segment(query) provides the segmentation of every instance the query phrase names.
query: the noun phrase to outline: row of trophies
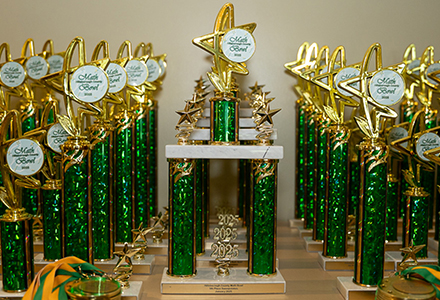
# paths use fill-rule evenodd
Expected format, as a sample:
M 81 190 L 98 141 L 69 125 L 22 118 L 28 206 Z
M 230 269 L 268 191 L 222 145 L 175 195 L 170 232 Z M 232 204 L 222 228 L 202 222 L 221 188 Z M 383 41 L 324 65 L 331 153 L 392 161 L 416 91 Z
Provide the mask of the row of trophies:
M 347 65 L 344 46 L 339 46 L 331 53 L 327 46 L 320 48 L 316 43 L 310 44 L 306 42 L 300 46 L 296 61 L 284 65 L 297 77 L 296 91 L 301 96 L 296 103 L 296 144 L 297 148 L 296 167 L 296 218 L 304 220 L 304 229 L 313 229 L 313 240 L 323 242 L 323 256 L 333 258 L 347 257 L 348 223 L 355 223 L 355 268 L 354 282 L 361 285 L 375 286 L 383 277 L 385 242 L 398 240 L 398 218 L 403 217 L 403 247 L 428 245 L 428 230 L 438 223 L 438 212 L 440 205 L 433 205 L 439 200 L 436 179 L 436 164 L 439 164 L 440 140 L 437 124 L 437 111 L 431 107 L 433 94 L 440 91 L 440 63 L 434 61 L 434 50 L 432 46 L 426 48 L 421 57 L 417 57 L 415 46 L 411 44 L 405 51 L 403 62 L 387 67 L 382 65 L 382 46 L 376 43 L 370 46 L 361 62 Z M 418 258 L 427 258 L 427 246 L 416 253 Z M 400 107 L 400 122 L 396 123 L 399 115 L 393 108 L 403 98 Z M 346 116 L 346 105 L 352 108 L 350 118 Z M 438 239 L 438 226 L 436 226 L 436 239 Z
M 133 52 L 131 41 L 123 41 L 114 60 L 110 59 L 109 44 L 102 40 L 94 49 L 91 60 L 87 62 L 84 38 L 75 37 L 64 52 L 54 53 L 52 40 L 46 42 L 41 53 L 36 53 L 33 39 L 27 40 L 18 59 L 12 60 L 8 43 L 0 45 L 0 54 L 5 54 L 6 61 L 0 64 L 0 105 L 1 115 L 0 138 L 0 156 L 2 183 L 0 198 L 7 208 L 0 220 L 3 278 L 3 290 L 8 291 L 20 291 L 28 288 L 33 278 L 33 229 L 44 237 L 44 259 L 50 261 L 69 256 L 75 256 L 90 263 L 96 260 L 113 260 L 115 243 L 131 243 L 135 235 L 132 230 L 143 224 L 150 224 L 150 219 L 157 214 L 157 152 L 157 102 L 154 98 L 154 92 L 160 88 L 166 69 L 166 55 L 154 55 L 151 44 L 140 43 Z M 19 97 L 19 110 L 12 109 L 17 106 L 10 100 Z M 55 94 L 63 95 L 63 110 Z M 78 58 L 78 65 L 74 65 L 75 53 Z

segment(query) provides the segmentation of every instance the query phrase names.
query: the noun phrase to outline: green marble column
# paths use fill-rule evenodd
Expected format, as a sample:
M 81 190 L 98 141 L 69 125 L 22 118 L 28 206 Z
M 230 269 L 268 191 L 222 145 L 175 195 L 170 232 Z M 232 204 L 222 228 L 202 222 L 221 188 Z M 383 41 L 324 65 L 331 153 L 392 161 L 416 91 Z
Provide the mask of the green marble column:
M 196 162 L 190 159 L 169 159 L 169 227 L 168 266 L 167 274 L 171 276 L 178 276 L 182 277 L 193 276 L 196 274 L 196 244 L 195 240 L 196 230 L 196 215 L 195 182 L 196 178 L 195 174 Z
M 313 205 L 315 201 L 315 187 L 316 171 L 315 148 L 315 128 L 316 124 L 313 116 L 313 112 L 310 111 L 307 117 L 306 121 L 307 125 L 306 134 L 306 142 L 305 165 L 305 183 L 306 189 L 305 193 L 304 210 L 304 229 L 313 229 L 314 213 L 314 209 Z
M 366 139 L 359 145 L 360 153 L 359 157 L 360 161 L 360 194 L 356 222 L 355 262 L 354 277 L 354 282 L 360 285 L 376 286 L 383 277 L 385 250 L 385 229 L 386 207 L 387 164 L 388 147 L 380 139 Z
M 317 146 L 317 161 L 319 162 L 317 165 L 317 189 L 316 204 L 314 208 L 315 221 L 313 227 L 313 240 L 318 241 L 324 241 L 325 221 L 325 202 L 328 197 L 328 170 L 327 153 L 328 149 L 327 136 L 326 131 L 328 127 L 327 123 L 317 126 L 317 137 L 318 141 Z
M 387 184 L 386 205 L 386 242 L 398 241 L 398 232 L 397 234 L 398 228 L 398 191 L 399 185 L 398 187 L 399 182 L 397 178 L 395 178 L 392 174 L 388 174 Z
M 7 210 L 0 220 L 1 234 L 2 270 L 3 290 L 7 292 L 23 292 L 29 288 L 34 276 L 34 261 L 33 246 L 32 223 L 32 216 L 23 211 L 19 213 L 22 216 L 14 216 L 11 210 Z
M 427 245 L 415 254 L 417 258 L 426 258 L 428 254 L 428 222 L 427 222 L 429 210 L 429 193 L 424 191 L 423 187 L 412 187 L 404 193 L 407 198 L 405 209 L 406 209 L 403 227 L 403 247 L 408 247 L 412 240 L 414 245 Z
M 92 209 L 91 190 L 89 189 L 88 164 L 89 163 L 88 154 L 90 145 L 85 137 L 69 137 L 62 147 L 63 152 L 62 154 L 63 160 L 62 185 L 63 187 L 61 212 L 63 221 L 62 226 L 63 257 L 70 256 L 75 256 L 90 263 L 94 262 L 92 218 Z
M 277 176 L 277 160 L 266 160 L 253 160 L 252 185 L 251 203 L 249 233 L 250 239 L 248 255 L 248 271 L 250 275 L 267 276 L 276 273 L 276 224 Z
M 215 97 L 210 99 L 211 103 L 211 133 L 210 144 L 238 144 L 239 116 L 239 99 L 235 98 L 232 93 L 228 93 L 217 93 Z
M 100 261 L 113 259 L 114 245 L 113 212 L 114 214 L 113 205 L 114 201 L 113 196 L 113 157 L 112 153 L 113 143 L 113 134 L 111 124 L 103 124 L 96 122 L 90 129 L 92 145 L 93 149 L 89 152 L 90 158 L 89 170 L 89 175 L 91 179 L 91 193 L 93 214 L 92 217 L 93 230 L 94 252 L 94 259 Z
M 203 174 L 203 160 L 197 159 L 195 162 L 195 187 L 194 187 L 196 206 L 195 216 L 196 224 L 196 251 L 197 255 L 203 255 L 205 252 L 205 241 L 204 226 L 203 193 L 203 182 L 202 178 Z
M 349 175 L 348 171 L 349 157 L 348 140 L 350 136 L 350 131 L 345 125 L 331 125 L 327 131 L 327 140 L 329 145 L 327 154 L 328 166 L 328 196 L 325 202 L 325 224 L 323 252 L 323 256 L 335 258 L 342 258 L 347 256 L 347 229 L 348 207 L 348 179 Z
M 158 110 L 157 101 L 153 101 L 151 105 L 149 106 L 149 110 L 147 115 L 148 119 L 147 123 L 148 125 L 148 152 L 149 180 L 148 184 L 149 190 L 149 200 L 150 216 L 155 216 L 158 214 L 157 183 L 157 148 L 158 134 L 157 136 L 158 128 Z
M 47 261 L 54 261 L 63 257 L 62 250 L 61 214 L 61 205 L 62 197 L 61 180 L 53 180 L 51 181 L 47 181 L 46 184 L 41 187 L 42 191 L 42 204 L 44 241 L 44 259 Z
M 149 187 L 150 182 L 149 179 L 150 175 L 149 146 L 148 133 L 149 133 L 148 114 L 148 107 L 144 106 L 137 114 L 132 134 L 134 135 L 135 142 L 135 146 L 133 155 L 135 156 L 134 161 L 134 169 L 135 175 L 134 180 L 135 188 L 134 192 L 135 202 L 134 210 L 135 218 L 135 227 L 138 228 L 141 222 L 146 226 L 148 226 L 151 215 L 150 194 L 151 190 Z
M 359 187 L 360 183 L 359 168 L 360 168 L 358 158 L 356 157 L 352 157 L 350 161 L 349 171 L 349 195 L 348 214 L 351 215 L 356 215 L 356 211 L 358 203 L 357 204 L 359 197 Z
M 304 218 L 304 205 L 306 192 L 306 188 L 304 179 L 305 173 L 305 161 L 306 145 L 305 136 L 307 127 L 306 122 L 306 116 L 305 109 L 303 101 L 297 100 L 297 124 L 296 129 L 297 133 L 296 144 L 297 145 L 296 152 L 296 186 L 295 209 L 295 218 L 300 219 Z

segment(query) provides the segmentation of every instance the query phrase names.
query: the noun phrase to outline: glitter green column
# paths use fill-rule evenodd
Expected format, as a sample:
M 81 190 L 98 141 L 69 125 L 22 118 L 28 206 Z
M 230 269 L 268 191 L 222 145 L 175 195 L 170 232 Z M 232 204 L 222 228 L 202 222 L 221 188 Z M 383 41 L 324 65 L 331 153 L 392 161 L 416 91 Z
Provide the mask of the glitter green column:
M 340 125 L 331 125 L 327 131 L 327 140 L 330 146 L 327 148 L 328 172 L 328 196 L 325 202 L 325 226 L 323 252 L 323 256 L 335 258 L 342 258 L 347 256 L 347 228 L 348 206 L 348 167 L 349 161 L 348 140 L 350 136 L 350 131 L 346 126 Z
M 158 214 L 157 191 L 157 143 L 158 119 L 157 121 L 158 112 L 157 101 L 152 100 L 152 103 L 149 107 L 148 115 L 148 119 L 147 123 L 149 128 L 148 131 L 148 152 L 149 180 L 149 202 L 150 216 L 155 216 Z
M 167 274 L 173 276 L 192 276 L 196 274 L 196 249 L 195 234 L 196 230 L 195 213 L 196 207 L 195 192 L 194 188 L 196 179 L 195 175 L 196 161 L 189 159 L 169 159 L 169 227 L 168 266 Z
M 436 179 L 435 168 L 434 171 L 429 171 L 421 168 L 421 182 L 424 189 L 428 194 L 428 229 L 433 229 L 433 220 L 435 219 L 434 214 L 434 204 L 436 200 L 437 192 Z M 432 110 L 426 111 L 425 128 L 427 130 L 433 128 L 437 125 L 437 113 Z
M 203 159 L 205 160 L 202 160 L 203 171 L 202 175 L 203 197 L 203 214 L 204 230 L 205 238 L 209 238 L 210 237 L 209 228 L 210 206 L 210 179 L 209 181 L 210 175 L 210 161 L 207 159 Z
M 135 201 L 134 213 L 135 217 L 135 227 L 138 228 L 142 222 L 146 226 L 148 226 L 151 215 L 150 214 L 150 191 L 149 184 L 150 168 L 149 159 L 148 122 L 148 118 L 145 117 L 148 115 L 148 107 L 144 106 L 137 116 L 135 121 L 133 134 L 135 141 L 134 161 L 135 183 L 134 181 L 135 187 L 134 193 Z
M 116 123 L 115 136 L 115 144 L 114 148 L 115 158 L 115 218 L 116 243 L 132 243 L 133 237 L 131 230 L 135 228 L 134 219 L 134 198 L 133 191 L 134 185 L 132 173 L 133 156 L 132 158 L 133 133 L 131 120 L 131 116 L 127 114 L 120 117 Z
M 306 188 L 304 180 L 305 170 L 305 159 L 306 145 L 305 141 L 306 125 L 306 117 L 304 104 L 302 99 L 297 101 L 297 124 L 296 129 L 297 133 L 296 144 L 297 145 L 296 152 L 296 186 L 295 209 L 295 218 L 300 219 L 304 218 L 304 204 L 305 200 Z
M 204 220 L 203 201 L 203 183 L 202 179 L 203 173 L 203 160 L 199 159 L 195 160 L 196 167 L 195 174 L 195 185 L 194 189 L 195 193 L 196 209 L 195 213 L 196 231 L 196 251 L 197 255 L 201 255 L 205 253 L 205 242 L 204 225 L 203 218 Z
M 44 241 L 44 259 L 47 261 L 54 261 L 62 258 L 62 243 L 61 220 L 61 205 L 62 197 L 61 180 L 49 180 L 41 187 L 42 191 L 42 204 Z
M 412 240 L 414 245 L 428 245 L 428 224 L 427 219 L 429 211 L 429 197 L 429 193 L 425 192 L 422 187 L 412 187 L 404 193 L 407 198 L 405 209 L 405 215 L 403 227 L 403 247 L 408 247 Z M 425 247 L 415 254 L 417 258 L 426 258 L 428 254 L 427 251 L 427 247 Z
M 397 235 L 398 237 L 398 193 L 399 183 L 398 179 L 393 176 L 393 174 L 388 174 L 387 184 L 386 205 L 386 241 L 390 242 L 398 240 Z
M 305 173 L 306 193 L 304 205 L 304 229 L 313 229 L 314 213 L 315 192 L 316 170 L 315 147 L 316 143 L 315 136 L 315 129 L 316 123 L 313 116 L 311 111 L 307 119 L 306 144 L 306 166 Z
M 350 161 L 349 172 L 350 176 L 349 181 L 349 195 L 348 214 L 351 215 L 356 215 L 357 204 L 359 197 L 359 187 L 360 183 L 359 168 L 359 162 L 357 156 L 355 157 L 351 157 Z
M 359 146 L 360 174 L 360 194 L 357 214 L 356 217 L 356 228 L 355 257 L 354 282 L 360 285 L 376 286 L 383 277 L 385 249 L 385 228 L 386 206 L 387 164 L 388 148 L 381 140 L 367 139 L 362 142 Z
M 33 215 L 37 215 L 38 207 L 38 189 L 33 189 L 21 188 L 22 190 L 22 199 L 23 207 L 27 210 L 25 211 Z M 33 115 L 28 117 L 22 121 L 22 132 L 25 133 L 31 130 L 35 129 L 35 119 L 36 117 L 37 116 Z
M 266 160 L 253 160 L 252 186 L 249 233 L 250 238 L 248 256 L 248 271 L 251 275 L 264 276 L 270 275 L 276 273 L 276 223 L 277 177 L 277 160 Z
M 89 153 L 89 175 L 91 179 L 91 187 L 90 191 L 91 195 L 93 210 L 92 220 L 93 230 L 94 254 L 94 259 L 100 261 L 113 259 L 114 246 L 113 215 L 113 180 L 112 176 L 113 170 L 113 160 L 112 149 L 113 141 L 112 128 L 109 123 L 104 124 L 97 120 L 89 129 L 92 143 L 92 149 Z
M 317 161 L 319 162 L 317 165 L 317 189 L 316 204 L 314 208 L 315 221 L 313 227 L 313 240 L 318 241 L 324 241 L 325 217 L 325 202 L 328 197 L 328 183 L 327 178 L 328 178 L 327 149 L 328 148 L 326 131 L 328 126 L 327 122 L 317 126 L 318 129 L 316 134 L 318 139 L 317 146 Z
M 62 206 L 61 210 L 63 223 L 62 224 L 63 257 L 70 256 L 75 256 L 90 263 L 94 262 L 92 219 L 92 202 L 89 192 L 88 161 L 88 153 L 90 145 L 85 137 L 69 137 L 67 141 L 61 146 L 63 153 L 63 162 L 62 183 L 63 187 L 62 200 Z
M 21 216 L 14 216 L 11 210 L 7 210 L 0 220 L 1 234 L 2 270 L 3 290 L 7 292 L 20 292 L 28 289 L 34 277 L 34 273 L 33 258 L 34 258 L 33 249 L 32 220 L 32 216 L 24 212 L 18 212 Z
M 211 127 L 210 144 L 238 144 L 239 114 L 239 100 L 233 96 L 233 93 L 217 93 L 215 97 L 210 99 L 211 103 L 211 112 L 210 117 Z

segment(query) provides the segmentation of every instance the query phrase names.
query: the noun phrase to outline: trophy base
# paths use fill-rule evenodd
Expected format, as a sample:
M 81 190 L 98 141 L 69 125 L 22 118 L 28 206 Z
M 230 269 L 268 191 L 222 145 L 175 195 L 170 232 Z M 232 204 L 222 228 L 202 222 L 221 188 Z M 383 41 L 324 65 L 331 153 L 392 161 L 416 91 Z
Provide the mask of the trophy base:
M 299 232 L 299 236 L 302 238 L 304 238 L 306 236 L 312 236 L 313 234 L 313 230 L 311 229 L 303 229 L 305 228 L 301 225 L 302 226 L 298 226 L 297 228 Z
M 307 252 L 322 252 L 323 250 L 323 241 L 314 241 L 312 238 L 312 236 L 304 236 L 303 238 L 305 243 L 305 247 Z
M 147 275 L 151 274 L 155 263 L 155 259 L 154 255 L 144 255 L 144 260 L 132 260 L 133 268 L 133 275 Z M 118 261 L 118 258 L 114 258 L 114 259 L 106 261 L 95 261 L 93 264 L 102 270 L 107 273 L 113 273 L 113 269 Z M 37 253 L 34 258 L 34 266 L 35 274 L 47 265 L 52 262 L 45 261 L 42 253 Z
M 168 255 L 168 239 L 162 239 L 162 243 L 154 243 L 153 239 L 148 238 L 147 241 L 147 246 L 146 253 L 147 255 L 164 256 Z M 120 251 L 124 248 L 124 244 L 118 242 L 115 246 L 115 251 Z
M 374 300 L 377 287 L 366 287 L 358 285 L 353 282 L 353 277 L 337 277 L 337 288 L 340 293 L 344 299 L 348 300 Z
M 161 293 L 164 294 L 248 294 L 282 294 L 286 292 L 286 282 L 278 269 L 275 275 L 267 278 L 263 278 L 255 276 L 249 276 L 246 269 L 230 268 L 230 276 L 218 276 L 216 268 L 206 268 L 198 269 L 196 276 L 189 278 L 177 278 L 166 275 L 167 268 L 164 268 L 161 284 Z
M 297 228 L 304 225 L 302 224 L 304 223 L 303 219 L 289 219 L 289 224 L 290 228 Z
M 125 300 L 139 300 L 141 299 L 141 295 L 142 281 L 130 281 L 130 287 L 126 289 L 125 288 L 122 292 L 121 298 Z M 0 282 L 0 298 L 3 299 L 21 299 L 25 296 L 25 292 L 15 293 L 9 293 L 4 291 L 2 282 Z
M 429 249 L 435 250 L 433 251 L 436 252 L 438 251 L 438 246 L 439 242 L 432 237 L 429 237 L 428 240 L 428 245 Z
M 322 252 L 323 250 L 323 242 L 319 241 L 314 241 L 311 236 L 304 236 L 303 238 L 305 243 L 305 247 L 307 252 Z M 391 242 L 387 242 L 385 245 L 385 250 L 386 252 L 393 251 L 399 251 L 402 247 L 402 242 L 400 239 L 397 241 Z M 355 242 L 353 241 L 348 241 L 347 244 L 347 251 L 349 252 L 353 252 L 355 248 Z
M 423 259 L 417 259 L 418 265 L 436 265 L 438 264 L 438 260 L 437 256 L 429 252 L 428 253 L 428 257 Z M 395 263 L 395 270 L 397 270 L 397 267 L 402 260 L 403 256 L 402 257 L 402 252 L 398 251 L 394 252 L 390 252 L 386 253 L 390 259 L 392 259 Z
M 210 256 L 210 253 L 206 252 L 203 255 L 199 256 L 197 256 L 196 260 L 196 264 L 197 268 L 216 268 L 218 264 L 215 262 L 215 258 Z M 239 252 L 238 256 L 232 259 L 230 263 L 230 267 L 233 268 L 248 268 L 248 256 L 246 252 L 244 251 L 239 251 Z M 276 268 L 279 268 L 279 261 L 277 257 L 276 262 Z
M 343 258 L 330 258 L 323 256 L 321 252 L 318 255 L 318 262 L 325 271 L 350 271 L 354 270 L 355 261 L 355 257 L 353 252 L 348 252 L 347 257 Z M 388 270 L 395 271 L 395 264 L 394 260 L 386 255 L 384 265 L 384 270 Z

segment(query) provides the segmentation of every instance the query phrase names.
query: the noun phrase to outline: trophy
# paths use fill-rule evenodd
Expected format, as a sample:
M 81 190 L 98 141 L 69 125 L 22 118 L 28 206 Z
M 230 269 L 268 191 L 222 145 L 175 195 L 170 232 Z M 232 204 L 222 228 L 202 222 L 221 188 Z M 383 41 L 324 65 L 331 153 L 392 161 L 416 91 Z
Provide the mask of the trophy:
M 375 286 L 383 278 L 383 271 L 385 244 L 385 220 L 386 210 L 385 206 L 386 188 L 388 147 L 379 135 L 382 118 L 396 118 L 398 114 L 388 106 L 397 104 L 403 96 L 405 83 L 401 74 L 404 68 L 404 64 L 397 65 L 384 68 L 382 64 L 382 50 L 381 45 L 376 43 L 369 47 L 360 66 L 359 75 L 350 78 L 339 82 L 338 87 L 361 99 L 361 115 L 355 117 L 355 121 L 361 131 L 366 136 L 359 146 L 360 172 L 360 194 L 356 222 L 355 269 L 353 281 L 357 284 Z M 369 71 L 370 63 L 373 58 L 376 64 L 374 71 Z

